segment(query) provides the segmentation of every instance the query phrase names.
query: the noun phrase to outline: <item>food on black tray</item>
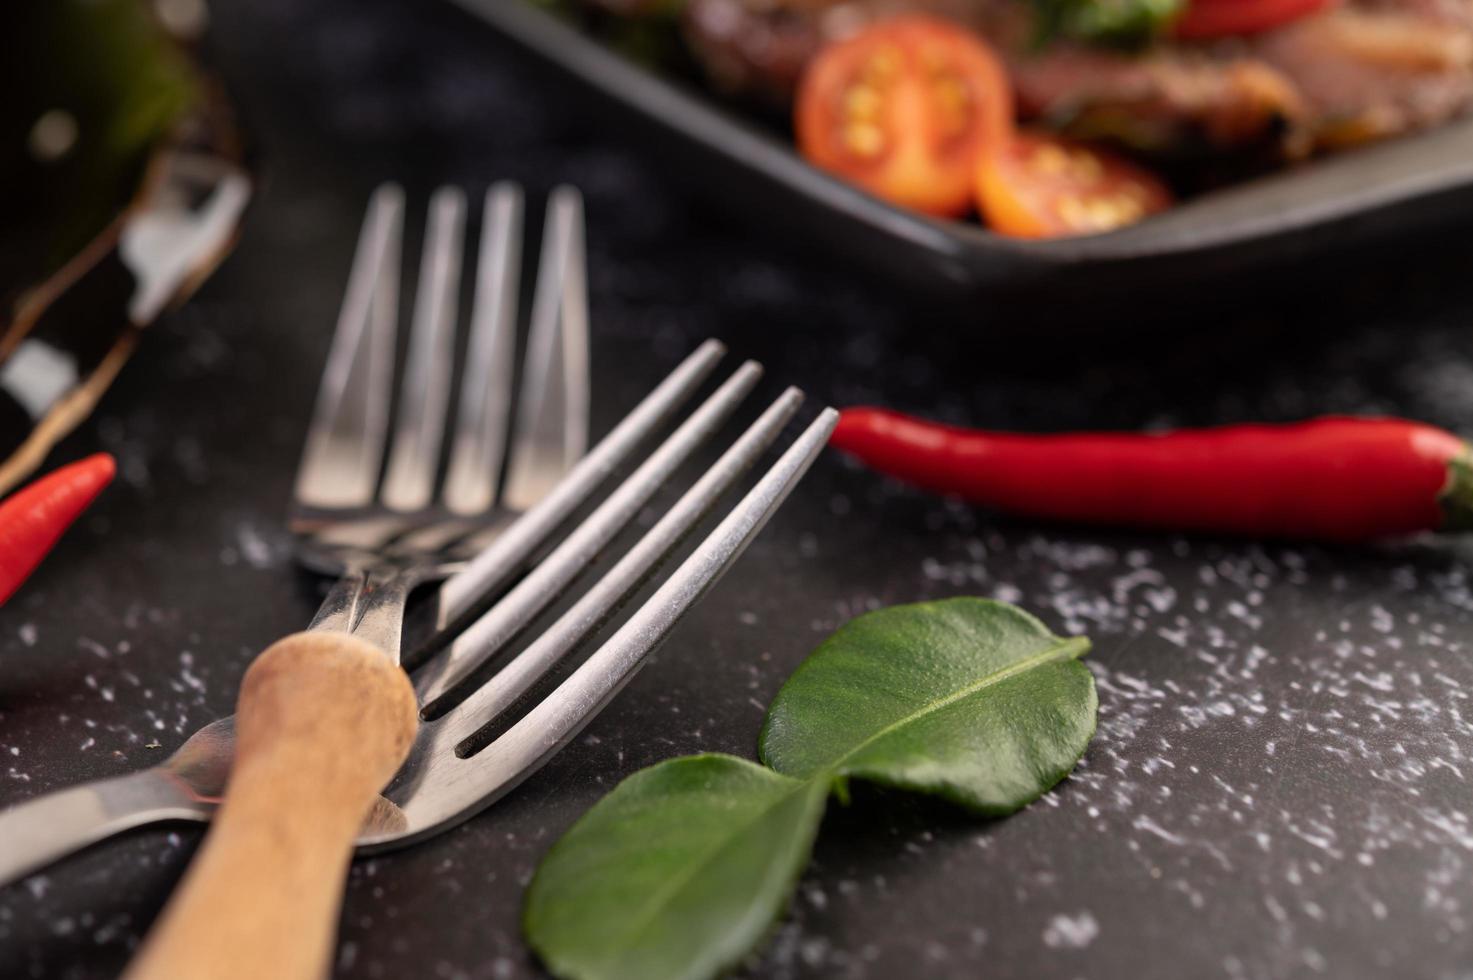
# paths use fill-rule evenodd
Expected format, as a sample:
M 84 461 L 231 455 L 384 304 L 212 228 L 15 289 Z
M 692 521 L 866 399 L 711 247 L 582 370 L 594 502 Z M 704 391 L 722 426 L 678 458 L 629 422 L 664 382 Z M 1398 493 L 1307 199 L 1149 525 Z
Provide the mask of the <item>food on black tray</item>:
M 609 37 L 639 27 L 643 51 L 656 50 L 647 41 L 663 30 L 714 89 L 754 106 L 797 112 L 800 142 L 810 160 L 899 205 L 948 217 L 976 209 L 976 200 L 961 202 L 953 186 L 891 194 L 881 182 L 864 180 L 803 140 L 803 94 L 831 54 L 865 41 L 872 54 L 895 36 L 896 24 L 930 23 L 931 51 L 913 56 L 939 66 L 933 96 L 951 101 L 949 131 L 937 136 L 935 100 L 906 94 L 901 107 L 882 106 L 886 84 L 872 84 L 834 109 L 881 118 L 889 140 L 877 140 L 874 129 L 853 129 L 853 148 L 895 167 L 891 154 L 913 154 L 917 131 L 955 156 L 1003 152 L 1008 139 L 962 135 L 963 152 L 947 140 L 969 127 L 985 127 L 998 102 L 1010 103 L 1014 119 L 1121 155 L 1162 175 L 1178 192 L 1191 193 L 1338 150 L 1438 126 L 1464 113 L 1473 101 L 1473 0 L 564 0 L 579 5 Z M 948 54 L 966 41 L 979 46 L 1004 67 L 1005 91 L 957 67 Z M 1099 231 L 1113 226 L 1092 222 L 1074 231 Z M 1127 208 L 1130 221 L 1154 210 Z

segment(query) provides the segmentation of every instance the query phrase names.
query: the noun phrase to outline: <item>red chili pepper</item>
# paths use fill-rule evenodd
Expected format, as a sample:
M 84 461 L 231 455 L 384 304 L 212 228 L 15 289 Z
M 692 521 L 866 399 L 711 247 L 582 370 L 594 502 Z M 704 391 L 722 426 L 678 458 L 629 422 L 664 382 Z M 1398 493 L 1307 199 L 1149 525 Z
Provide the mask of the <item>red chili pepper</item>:
M 831 442 L 878 470 L 914 484 L 1004 511 L 1054 520 L 1263 536 L 1355 541 L 1427 530 L 1473 530 L 1473 456 L 1466 441 L 1431 425 L 1389 418 L 1327 417 L 1294 424 L 1232 426 L 1153 433 L 1094 433 L 1028 435 L 950 428 L 879 409 L 857 408 L 844 411 Z
M 111 481 L 117 467 L 111 454 L 99 453 L 54 471 L 17 492 L 0 504 L 0 605 L 8 600 L 50 550 L 63 533 Z

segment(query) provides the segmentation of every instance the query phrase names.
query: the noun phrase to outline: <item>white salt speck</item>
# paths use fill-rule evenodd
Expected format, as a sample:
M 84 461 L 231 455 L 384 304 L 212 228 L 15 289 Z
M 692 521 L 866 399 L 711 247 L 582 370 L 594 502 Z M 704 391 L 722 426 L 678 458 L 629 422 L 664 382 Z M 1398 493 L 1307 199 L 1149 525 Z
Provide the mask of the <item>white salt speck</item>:
M 1002 583 L 995 586 L 992 591 L 992 596 L 999 601 L 1011 603 L 1020 603 L 1024 597 L 1022 591 L 1015 586 L 1007 583 Z
M 828 949 L 828 941 L 819 937 L 803 941 L 799 949 L 799 954 L 805 964 L 816 967 L 822 965 L 826 957 Z
M 1099 934 L 1099 925 L 1093 915 L 1087 911 L 1083 911 L 1074 916 L 1058 915 L 1052 918 L 1043 933 L 1043 942 L 1051 948 L 1066 948 L 1081 949 L 1089 946 Z
M 237 540 L 240 554 L 252 568 L 263 570 L 271 568 L 275 564 L 271 546 L 256 528 L 249 524 L 241 524 L 237 530 Z
M 86 637 L 79 637 L 77 641 L 78 646 L 101 659 L 109 659 L 111 656 L 111 651 L 107 649 L 104 645 L 96 641 Z

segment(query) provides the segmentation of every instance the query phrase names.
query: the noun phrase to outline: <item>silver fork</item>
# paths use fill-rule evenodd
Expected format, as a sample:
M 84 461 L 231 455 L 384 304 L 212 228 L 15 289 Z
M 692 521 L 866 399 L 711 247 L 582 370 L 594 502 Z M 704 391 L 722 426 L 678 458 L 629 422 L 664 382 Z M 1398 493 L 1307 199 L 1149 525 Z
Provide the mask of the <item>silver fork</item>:
M 235 762 L 226 793 L 205 843 L 128 973 L 135 980 L 204 976 L 225 980 L 315 978 L 327 972 L 350 852 L 403 846 L 438 833 L 490 805 L 555 754 L 618 692 L 652 649 L 742 551 L 821 451 L 837 418 L 831 409 L 820 414 L 695 550 L 609 638 L 545 697 L 533 697 L 539 682 L 605 622 L 775 439 L 803 400 L 796 388 L 785 391 L 617 562 L 518 651 L 507 647 L 588 565 L 690 453 L 712 435 L 754 386 L 761 369 L 750 361 L 739 368 L 625 481 L 487 612 L 430 659 L 414 688 L 384 652 L 356 635 L 334 631 L 306 632 L 277 642 L 253 663 L 241 685 Z M 561 488 L 580 483 L 580 463 L 564 482 L 459 575 L 500 577 L 525 557 L 503 543 L 557 505 Z M 476 685 L 482 665 L 501 653 L 512 653 L 488 681 Z M 594 459 L 631 421 L 627 420 L 587 458 Z M 719 351 L 707 346 L 695 356 L 706 360 Z
M 434 494 L 445 435 L 453 365 L 466 200 L 459 188 L 442 187 L 431 199 L 397 422 L 381 484 L 398 317 L 398 270 L 404 206 L 402 192 L 394 184 L 379 187 L 370 202 L 297 479 L 290 518 L 304 564 L 341 577 L 313 621 L 313 628 L 354 631 L 398 659 L 404 605 L 413 588 L 456 570 L 495 533 L 505 515 L 520 513 L 547 493 L 586 450 L 588 422 L 588 335 L 581 200 L 576 190 L 560 186 L 549 199 L 519 407 L 504 493 L 497 495 L 511 405 L 523 203 L 520 188 L 501 182 L 487 192 L 460 401 L 442 493 Z

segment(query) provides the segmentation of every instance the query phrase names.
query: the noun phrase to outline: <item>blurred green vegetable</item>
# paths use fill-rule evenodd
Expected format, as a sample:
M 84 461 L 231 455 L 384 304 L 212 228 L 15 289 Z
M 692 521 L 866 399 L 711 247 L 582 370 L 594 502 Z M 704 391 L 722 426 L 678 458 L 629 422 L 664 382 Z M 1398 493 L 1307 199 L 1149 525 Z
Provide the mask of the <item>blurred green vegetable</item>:
M 1037 18 L 1038 40 L 1039 45 L 1061 36 L 1096 44 L 1119 47 L 1138 47 L 1149 43 L 1164 32 L 1185 6 L 1185 0 L 1032 0 Z

